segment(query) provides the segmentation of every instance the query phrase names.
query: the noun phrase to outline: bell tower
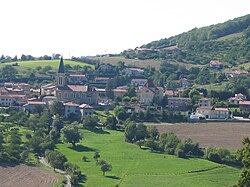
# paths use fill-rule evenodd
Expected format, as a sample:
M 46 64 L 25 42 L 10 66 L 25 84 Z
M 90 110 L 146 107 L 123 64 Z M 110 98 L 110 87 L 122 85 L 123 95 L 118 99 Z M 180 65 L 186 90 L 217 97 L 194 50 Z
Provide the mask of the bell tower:
M 61 57 L 59 66 L 58 70 L 57 81 L 57 86 L 61 87 L 65 86 L 65 75 L 64 66 L 63 57 Z

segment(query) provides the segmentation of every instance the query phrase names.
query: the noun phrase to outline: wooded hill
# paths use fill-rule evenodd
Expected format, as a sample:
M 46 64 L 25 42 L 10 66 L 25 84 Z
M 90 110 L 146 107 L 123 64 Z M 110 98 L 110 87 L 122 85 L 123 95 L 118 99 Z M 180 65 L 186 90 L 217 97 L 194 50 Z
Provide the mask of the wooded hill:
M 126 50 L 121 53 L 124 57 L 129 58 L 136 59 L 134 58 L 143 59 L 161 59 L 181 62 L 195 64 L 206 64 L 210 62 L 210 60 L 217 59 L 232 65 L 238 64 L 242 64 L 250 61 L 250 13 L 248 15 L 230 20 L 226 22 L 218 24 L 200 28 L 195 28 L 187 32 L 174 36 L 149 43 L 142 46 L 133 50 Z

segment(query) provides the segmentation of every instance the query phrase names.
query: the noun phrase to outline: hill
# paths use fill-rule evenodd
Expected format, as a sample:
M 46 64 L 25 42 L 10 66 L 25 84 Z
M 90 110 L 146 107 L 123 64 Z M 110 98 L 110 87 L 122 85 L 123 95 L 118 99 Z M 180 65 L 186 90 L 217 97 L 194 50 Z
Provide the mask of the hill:
M 126 50 L 121 53 L 124 57 L 133 59 L 137 58 L 140 59 L 161 59 L 173 61 L 177 61 L 185 63 L 194 64 L 205 64 L 209 63 L 213 59 L 217 59 L 222 61 L 233 65 L 238 64 L 246 63 L 250 61 L 250 53 L 249 49 L 250 43 L 250 14 L 245 16 L 233 19 L 226 22 L 200 28 L 195 28 L 187 32 L 174 36 L 149 43 L 142 46 L 133 50 Z
M 57 149 L 67 156 L 69 161 L 80 166 L 81 170 L 87 177 L 86 183 L 83 185 L 88 187 L 101 186 L 106 187 L 118 185 L 121 186 L 141 186 L 145 187 L 158 186 L 207 186 L 211 187 L 220 186 L 231 186 L 237 183 L 240 170 L 235 168 L 214 163 L 206 160 L 189 158 L 191 159 L 181 159 L 174 156 L 150 152 L 149 150 L 140 149 L 137 145 L 126 143 L 124 140 L 124 133 L 117 131 L 107 131 L 101 130 L 98 132 L 93 132 L 84 130 L 84 139 L 76 148 L 72 148 L 70 144 L 57 144 Z M 95 151 L 99 152 L 101 156 L 100 159 L 112 164 L 112 171 L 103 176 L 99 166 L 96 165 L 96 162 L 93 157 Z M 90 160 L 90 162 L 84 162 L 80 159 L 84 156 L 87 156 Z M 200 172 L 191 172 L 199 169 Z
M 57 60 L 40 60 L 26 61 L 22 61 L 12 62 L 2 63 L 0 64 L 0 68 L 1 68 L 6 65 L 11 65 L 15 67 L 19 67 L 19 69 L 17 70 L 26 69 L 35 69 L 40 66 L 42 68 L 46 67 L 47 66 L 51 66 L 52 70 L 54 70 L 54 71 L 58 69 L 59 62 L 58 58 Z M 74 66 L 79 66 L 83 67 L 84 66 L 88 66 L 92 67 L 94 66 L 86 63 L 81 62 L 77 62 L 70 60 L 64 60 L 65 65 L 69 65 L 73 67 Z

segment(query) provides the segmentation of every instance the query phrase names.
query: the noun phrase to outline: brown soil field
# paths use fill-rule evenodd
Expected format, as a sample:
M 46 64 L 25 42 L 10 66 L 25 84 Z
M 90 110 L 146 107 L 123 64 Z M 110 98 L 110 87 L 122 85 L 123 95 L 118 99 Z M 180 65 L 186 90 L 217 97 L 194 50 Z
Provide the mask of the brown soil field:
M 154 59 L 148 60 L 131 59 L 127 59 L 122 57 L 97 57 L 96 59 L 100 60 L 101 63 L 107 63 L 115 65 L 117 64 L 117 62 L 121 61 L 125 62 L 126 65 L 132 65 L 138 67 L 145 68 L 149 66 L 156 68 L 156 70 L 159 70 L 160 66 L 163 60 L 152 60 Z M 176 64 L 176 63 L 183 66 L 187 68 L 195 67 L 199 67 L 203 65 L 190 64 L 178 62 L 172 62 L 168 60 L 169 63 Z
M 9 167 L 4 167 L 0 166 L 0 187 L 49 187 L 56 183 L 60 181 L 60 177 L 51 173 L 48 171 L 35 167 L 24 165 L 18 165 L 14 167 L 8 166 Z
M 190 123 L 166 124 L 162 124 L 156 125 L 158 129 L 161 133 L 166 132 L 174 132 L 181 139 L 186 139 L 190 138 L 194 141 L 199 143 L 201 147 L 206 147 L 210 145 L 216 147 L 222 147 L 234 150 L 241 148 L 242 145 L 241 142 L 244 137 L 250 137 L 250 122 L 246 123 L 220 122 L 213 122 L 209 123 Z

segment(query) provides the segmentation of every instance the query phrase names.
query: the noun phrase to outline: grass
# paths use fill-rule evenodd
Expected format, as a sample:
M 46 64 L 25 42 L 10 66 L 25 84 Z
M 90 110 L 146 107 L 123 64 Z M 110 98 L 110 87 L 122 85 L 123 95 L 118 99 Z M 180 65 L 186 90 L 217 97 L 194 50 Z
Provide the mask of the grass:
M 13 66 L 18 68 L 18 70 L 28 69 L 29 68 L 34 69 L 39 66 L 41 66 L 43 69 L 46 66 L 51 66 L 54 70 L 58 69 L 59 64 L 59 60 L 38 60 L 34 61 L 24 61 L 12 62 L 0 64 L 0 68 L 4 67 L 6 65 L 12 65 L 16 63 L 18 63 L 19 66 Z M 64 64 L 66 65 L 67 64 L 73 67 L 74 66 L 78 65 L 82 67 L 83 66 L 89 66 L 93 68 L 93 65 L 90 65 L 85 63 L 72 61 L 70 60 L 64 60 Z
M 124 133 L 116 131 L 102 131 L 96 133 L 84 130 L 84 138 L 77 147 L 73 149 L 70 144 L 57 144 L 57 148 L 64 154 L 65 154 L 69 161 L 78 165 L 79 165 L 82 171 L 87 177 L 87 179 L 84 185 L 89 187 L 96 186 L 108 187 L 117 185 L 122 186 L 135 186 L 139 187 L 164 186 L 208 186 L 212 187 L 221 186 L 226 186 L 236 184 L 240 171 L 238 169 L 214 163 L 206 160 L 198 159 L 181 159 L 174 156 L 150 152 L 149 150 L 144 150 L 135 145 L 124 142 Z M 107 172 L 105 177 L 103 176 L 99 166 L 97 166 L 93 156 L 95 151 L 99 151 L 102 159 L 112 164 L 113 168 L 111 172 Z M 201 169 L 213 168 L 218 166 L 219 167 L 205 172 L 193 173 L 188 173 L 189 171 Z M 87 156 L 90 160 L 90 162 L 85 162 L 81 161 L 82 156 Z
M 244 35 L 243 32 L 239 32 L 239 33 L 230 34 L 223 37 L 218 38 L 217 41 L 222 41 L 231 40 L 242 37 Z

